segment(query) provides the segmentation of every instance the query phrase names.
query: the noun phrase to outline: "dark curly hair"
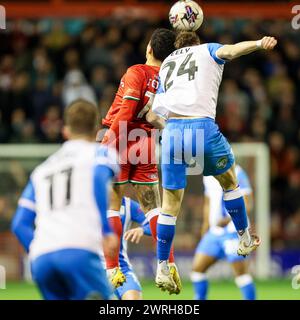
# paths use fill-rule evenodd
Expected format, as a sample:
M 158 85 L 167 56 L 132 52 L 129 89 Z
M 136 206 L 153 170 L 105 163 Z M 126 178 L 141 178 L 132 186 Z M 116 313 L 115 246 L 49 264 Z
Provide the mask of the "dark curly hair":
M 175 40 L 175 48 L 178 49 L 191 46 L 200 45 L 200 39 L 196 33 L 191 31 L 182 31 L 178 33 Z
M 151 49 L 152 47 L 154 58 L 162 62 L 168 56 L 175 50 L 175 48 L 174 44 L 176 36 L 175 32 L 168 29 L 163 28 L 159 28 L 154 31 L 151 37 L 150 43 Z

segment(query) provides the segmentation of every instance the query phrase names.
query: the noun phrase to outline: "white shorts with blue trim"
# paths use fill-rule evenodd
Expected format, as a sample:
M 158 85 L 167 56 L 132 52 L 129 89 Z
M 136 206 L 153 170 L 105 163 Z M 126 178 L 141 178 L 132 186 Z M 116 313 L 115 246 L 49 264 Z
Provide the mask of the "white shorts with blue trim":
M 233 232 L 225 232 L 221 234 L 216 233 L 212 231 L 208 231 L 201 240 L 198 245 L 196 249 L 196 254 L 200 253 L 209 256 L 216 258 L 216 260 L 226 259 L 228 262 L 232 263 L 237 261 L 241 261 L 245 259 L 244 257 L 238 255 L 237 252 L 239 241 L 238 236 L 236 232 L 232 233 Z

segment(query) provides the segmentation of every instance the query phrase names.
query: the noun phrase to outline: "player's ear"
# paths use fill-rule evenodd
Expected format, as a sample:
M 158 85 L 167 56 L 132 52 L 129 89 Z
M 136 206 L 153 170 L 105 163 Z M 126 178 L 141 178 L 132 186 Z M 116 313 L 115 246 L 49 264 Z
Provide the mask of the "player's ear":
M 63 126 L 62 131 L 62 135 L 65 140 L 68 140 L 69 139 L 71 134 L 70 129 L 68 126 Z
M 153 50 L 150 44 L 150 41 L 147 46 L 147 55 L 153 55 Z

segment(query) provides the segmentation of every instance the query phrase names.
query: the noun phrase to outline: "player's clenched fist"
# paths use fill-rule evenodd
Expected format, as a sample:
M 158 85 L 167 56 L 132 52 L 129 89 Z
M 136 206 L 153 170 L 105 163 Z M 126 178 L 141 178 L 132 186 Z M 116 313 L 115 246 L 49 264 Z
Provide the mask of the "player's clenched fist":
M 267 50 L 271 50 L 276 46 L 277 42 L 277 41 L 274 37 L 267 36 L 263 37 L 260 41 L 260 47 L 263 49 Z

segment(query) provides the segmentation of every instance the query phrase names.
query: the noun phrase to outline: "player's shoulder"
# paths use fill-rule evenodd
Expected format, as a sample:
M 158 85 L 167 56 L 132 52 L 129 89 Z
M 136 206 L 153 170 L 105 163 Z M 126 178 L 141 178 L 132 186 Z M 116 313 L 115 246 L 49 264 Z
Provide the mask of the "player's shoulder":
M 34 169 L 31 174 L 31 180 L 34 181 L 41 176 L 44 172 L 48 170 L 54 166 L 58 157 L 58 154 L 61 152 L 62 148 L 61 146 L 59 149 L 52 154 L 45 160 L 37 166 Z
M 147 69 L 147 65 L 143 64 L 136 64 L 131 66 L 127 69 L 127 70 L 126 74 L 130 74 L 134 73 L 145 74 L 145 73 Z

